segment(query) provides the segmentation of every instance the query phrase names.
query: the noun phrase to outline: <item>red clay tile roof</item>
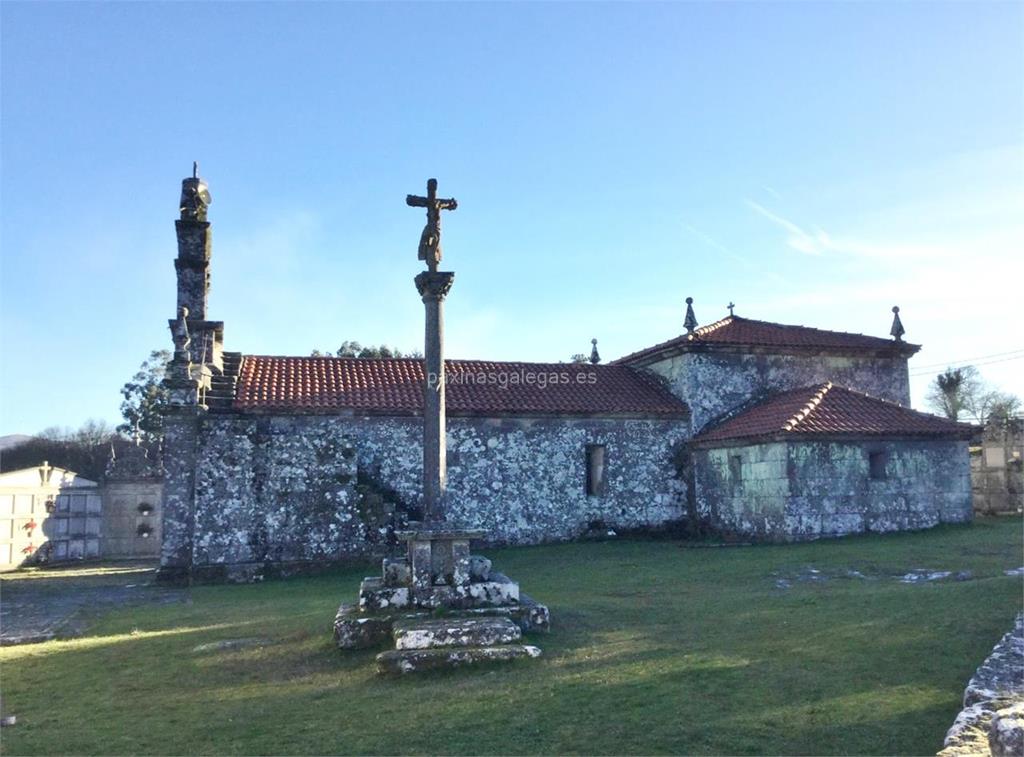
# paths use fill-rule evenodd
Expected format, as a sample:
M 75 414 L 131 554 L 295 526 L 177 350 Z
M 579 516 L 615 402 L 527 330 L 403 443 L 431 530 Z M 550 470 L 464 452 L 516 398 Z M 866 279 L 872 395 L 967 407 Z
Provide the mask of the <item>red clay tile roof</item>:
M 625 415 L 688 417 L 688 408 L 649 374 L 626 366 L 489 362 L 485 361 L 446 361 L 447 386 L 446 407 L 450 415 L 514 415 L 518 414 Z M 243 359 L 232 408 L 239 411 L 262 412 L 336 412 L 345 410 L 390 415 L 420 414 L 423 406 L 423 360 L 414 359 L 363 359 L 351 358 L 247 356 Z
M 784 349 L 834 350 L 844 352 L 874 352 L 883 351 L 913 354 L 921 348 L 917 345 L 854 333 L 829 331 L 808 327 L 782 324 L 730 316 L 711 324 L 695 329 L 692 334 L 686 334 L 615 360 L 614 364 L 628 363 L 641 358 L 652 356 L 663 350 L 675 349 L 682 351 L 701 345 L 766 347 Z
M 789 438 L 811 436 L 924 436 L 970 438 L 976 429 L 970 425 L 915 411 L 897 404 L 826 382 L 822 384 L 784 392 L 750 409 L 732 417 L 695 437 L 694 441 L 700 444 L 762 437 Z

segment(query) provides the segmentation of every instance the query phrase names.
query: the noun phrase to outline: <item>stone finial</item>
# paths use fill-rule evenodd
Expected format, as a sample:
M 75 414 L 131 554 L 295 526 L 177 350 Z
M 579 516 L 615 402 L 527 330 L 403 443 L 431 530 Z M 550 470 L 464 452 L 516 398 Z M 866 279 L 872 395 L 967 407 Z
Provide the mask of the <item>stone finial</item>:
M 591 364 L 595 365 L 599 363 L 601 359 L 597 347 L 597 340 L 598 339 L 594 338 L 591 340 L 592 344 L 592 349 L 589 360 Z
M 894 316 L 890 333 L 894 338 L 896 342 L 901 342 L 905 331 L 899 315 L 900 308 L 897 306 L 893 306 L 892 311 Z
M 687 297 L 686 300 L 687 307 L 684 325 L 688 334 L 693 332 L 698 324 L 694 311 L 692 307 L 693 299 L 692 297 Z
M 198 176 L 198 162 L 193 162 L 193 176 L 183 179 L 180 202 L 180 218 L 184 221 L 191 221 L 206 222 L 208 207 L 211 203 L 212 199 L 206 182 Z

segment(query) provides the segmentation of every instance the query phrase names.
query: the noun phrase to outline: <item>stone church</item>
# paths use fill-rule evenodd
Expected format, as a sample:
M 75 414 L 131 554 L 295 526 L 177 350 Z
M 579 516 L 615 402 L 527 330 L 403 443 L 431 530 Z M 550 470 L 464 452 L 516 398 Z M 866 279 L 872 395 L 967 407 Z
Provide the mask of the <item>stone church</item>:
M 495 543 L 527 544 L 575 538 L 592 529 L 662 528 L 679 522 L 745 538 L 789 540 L 924 527 L 971 519 L 968 443 L 974 428 L 909 409 L 908 361 L 921 347 L 905 342 L 897 308 L 890 339 L 781 324 L 732 315 L 700 327 L 689 298 L 680 336 L 601 365 L 595 347 L 590 364 L 450 360 L 447 364 L 447 511 L 451 520 L 486 531 Z M 403 524 L 420 517 L 424 373 L 422 360 L 245 355 L 226 350 L 224 323 L 207 318 L 212 252 L 206 183 L 195 175 L 184 180 L 177 230 L 177 317 L 170 321 L 175 351 L 166 382 L 171 398 L 166 421 L 161 570 L 163 579 L 248 579 L 386 551 Z

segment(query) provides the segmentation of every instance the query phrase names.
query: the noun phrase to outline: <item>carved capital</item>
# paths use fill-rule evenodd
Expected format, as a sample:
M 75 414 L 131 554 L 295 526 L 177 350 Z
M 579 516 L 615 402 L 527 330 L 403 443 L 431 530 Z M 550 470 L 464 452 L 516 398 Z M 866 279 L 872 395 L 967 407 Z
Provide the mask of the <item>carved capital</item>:
M 446 297 L 454 281 L 454 272 L 439 272 L 423 271 L 415 277 L 415 283 L 423 301 L 434 300 L 441 301 Z

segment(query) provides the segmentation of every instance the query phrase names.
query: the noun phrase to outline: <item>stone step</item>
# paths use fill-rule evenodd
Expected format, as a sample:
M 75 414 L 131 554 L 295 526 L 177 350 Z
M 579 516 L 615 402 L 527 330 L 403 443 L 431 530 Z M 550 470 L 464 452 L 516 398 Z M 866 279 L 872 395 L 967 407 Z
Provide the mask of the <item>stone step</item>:
M 392 625 L 399 621 L 419 622 L 436 619 L 430 611 L 396 608 L 374 611 L 365 611 L 352 604 L 345 603 L 340 606 L 334 621 L 334 637 L 339 648 L 351 649 L 381 646 L 392 642 Z M 517 625 L 523 633 L 538 633 L 550 631 L 550 615 L 547 606 L 538 604 L 526 595 L 522 595 L 520 604 L 503 607 L 472 608 L 452 611 L 447 619 L 495 617 L 507 618 Z
M 482 617 L 478 618 L 445 618 L 433 620 L 403 619 L 395 622 L 392 629 L 396 650 L 409 650 L 448 647 L 487 647 L 499 644 L 505 644 L 519 641 L 522 636 L 521 628 L 508 617 Z
M 535 658 L 541 656 L 541 650 L 534 646 L 515 644 L 498 646 L 472 647 L 457 647 L 405 650 L 392 650 L 379 654 L 376 659 L 378 673 L 385 675 L 401 675 L 431 670 L 447 669 L 465 666 L 508 661 L 523 658 Z

